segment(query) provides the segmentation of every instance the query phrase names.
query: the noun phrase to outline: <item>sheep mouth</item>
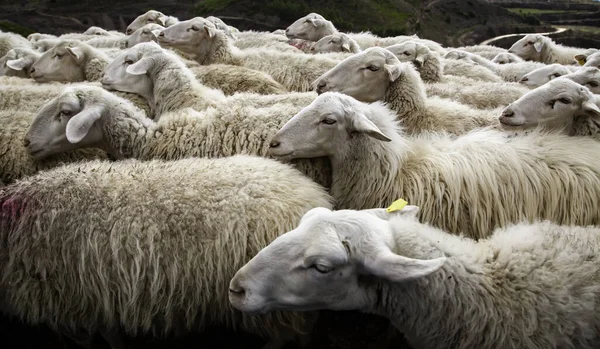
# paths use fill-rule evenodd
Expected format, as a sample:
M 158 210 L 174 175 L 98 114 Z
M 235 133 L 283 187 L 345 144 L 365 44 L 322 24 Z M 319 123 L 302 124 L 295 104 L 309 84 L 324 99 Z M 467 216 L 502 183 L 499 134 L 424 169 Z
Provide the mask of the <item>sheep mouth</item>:
M 28 147 L 27 150 L 28 154 L 32 157 L 37 160 L 43 158 L 44 156 L 44 148 L 40 148 L 34 149 L 30 147 Z
M 502 125 L 514 127 L 518 126 L 522 126 L 525 124 L 522 122 L 512 120 L 514 119 L 504 117 L 500 117 L 499 120 L 499 121 Z

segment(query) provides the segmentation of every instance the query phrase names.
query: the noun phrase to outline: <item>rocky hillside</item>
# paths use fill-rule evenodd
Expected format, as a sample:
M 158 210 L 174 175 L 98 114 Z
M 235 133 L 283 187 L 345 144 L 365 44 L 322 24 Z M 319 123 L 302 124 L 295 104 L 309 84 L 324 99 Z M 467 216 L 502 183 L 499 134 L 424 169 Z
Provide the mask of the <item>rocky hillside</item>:
M 166 0 L 128 1 L 116 0 L 109 2 L 83 0 L 76 2 L 68 0 L 44 0 L 23 1 L 1 1 L 0 6 L 0 29 L 19 32 L 25 35 L 35 31 L 57 34 L 84 30 L 93 24 L 108 29 L 123 30 L 130 21 L 148 9 L 156 9 L 181 18 L 188 18 L 198 15 L 217 15 L 241 29 L 270 30 L 286 27 L 295 20 L 310 12 L 318 12 L 334 22 L 340 30 L 349 31 L 369 30 L 379 35 L 396 35 L 417 33 L 422 37 L 432 39 L 448 45 L 471 44 L 492 36 L 521 31 L 536 31 L 541 30 L 536 19 L 516 14 L 497 6 L 476 0 L 347 0 L 343 2 L 336 0 Z

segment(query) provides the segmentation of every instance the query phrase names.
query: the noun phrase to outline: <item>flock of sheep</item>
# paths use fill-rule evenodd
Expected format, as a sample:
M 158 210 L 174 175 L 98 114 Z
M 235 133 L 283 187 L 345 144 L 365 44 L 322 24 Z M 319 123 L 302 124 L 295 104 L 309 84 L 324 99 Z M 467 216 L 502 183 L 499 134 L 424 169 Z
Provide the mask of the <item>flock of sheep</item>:
M 272 349 L 310 333 L 319 309 L 358 310 L 386 316 L 418 348 L 599 348 L 600 336 L 600 196 L 600 51 L 563 46 L 542 35 L 525 35 L 508 50 L 487 45 L 452 48 L 415 36 L 379 37 L 368 32 L 344 33 L 323 17 L 312 12 L 283 30 L 272 32 L 239 31 L 214 16 L 181 21 L 152 9 L 136 18 L 124 34 L 91 26 L 86 32 L 60 35 L 0 33 L 0 310 L 33 325 L 43 324 L 86 345 L 92 335 L 100 333 L 113 348 L 122 348 L 121 334 L 197 331 L 214 324 L 261 335 Z M 401 209 L 384 209 L 400 197 L 409 203 Z

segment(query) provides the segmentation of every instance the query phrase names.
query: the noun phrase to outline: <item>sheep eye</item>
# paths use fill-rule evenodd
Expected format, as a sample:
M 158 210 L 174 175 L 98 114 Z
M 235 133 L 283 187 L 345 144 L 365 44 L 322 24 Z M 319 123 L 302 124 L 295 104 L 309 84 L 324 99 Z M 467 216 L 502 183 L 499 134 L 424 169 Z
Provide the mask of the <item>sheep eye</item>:
M 557 73 L 555 73 L 551 75 L 551 77 L 556 78 L 561 76 L 561 74 Z
M 326 274 L 330 272 L 330 271 L 334 269 L 330 267 L 322 264 L 315 264 L 312 266 L 310 266 L 322 274 Z
M 372 71 L 376 71 L 379 70 L 379 67 L 378 67 L 371 65 L 366 68 Z
M 321 122 L 328 125 L 331 125 L 336 123 L 336 120 L 328 118 L 326 118 L 321 121 Z
M 190 28 L 194 31 L 199 31 L 199 28 L 196 26 L 194 25 Z
M 564 104 L 571 104 L 571 100 L 570 100 L 566 98 L 562 98 L 558 100 L 560 102 Z
M 130 65 L 134 63 L 131 59 L 127 59 L 123 62 L 126 64 Z
M 597 87 L 600 85 L 596 82 L 591 81 L 591 82 L 588 83 L 589 86 L 593 87 Z
M 61 116 L 65 116 L 67 117 L 71 115 L 72 113 L 71 111 L 67 110 L 61 110 L 60 114 Z
M 154 19 L 149 18 L 148 17 L 147 22 L 154 22 Z
M 55 54 L 55 56 L 54 57 L 58 59 L 60 59 L 64 56 L 61 54 Z
M 405 54 L 403 55 L 409 56 L 412 54 L 408 51 L 406 51 L 402 53 Z

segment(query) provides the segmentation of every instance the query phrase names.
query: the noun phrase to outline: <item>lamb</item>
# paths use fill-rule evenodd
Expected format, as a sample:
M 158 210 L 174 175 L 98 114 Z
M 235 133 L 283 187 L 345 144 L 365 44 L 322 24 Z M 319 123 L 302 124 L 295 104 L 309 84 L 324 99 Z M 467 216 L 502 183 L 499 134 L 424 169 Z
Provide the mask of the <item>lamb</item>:
M 581 68 L 577 66 L 567 66 L 559 64 L 549 64 L 524 75 L 519 82 L 531 88 L 539 87 L 555 78 L 575 72 Z
M 521 39 L 515 42 L 508 51 L 509 53 L 513 53 L 526 60 L 530 60 L 540 62 L 547 64 L 552 64 L 556 63 L 566 65 L 571 65 L 575 63 L 574 56 L 587 50 L 586 49 L 573 47 L 564 46 L 556 43 L 550 38 L 539 34 L 527 34 Z
M 541 68 L 546 67 L 545 64 L 537 62 L 521 62 L 506 64 L 498 64 L 473 53 L 459 51 L 459 59 L 465 59 L 487 68 L 501 77 L 504 81 L 511 82 L 517 82 L 521 80 L 524 75 Z M 453 56 L 452 52 L 448 52 L 447 56 Z
M 32 48 L 31 44 L 28 40 L 21 36 L 17 34 L 11 33 L 6 33 L 2 32 L 4 33 L 0 33 L 0 57 L 4 56 L 12 49 L 21 47 L 28 48 Z
M 338 61 L 332 59 L 305 54 L 297 54 L 255 49 L 250 49 L 242 51 L 231 45 L 228 37 L 221 31 L 215 29 L 212 23 L 198 17 L 187 21 L 183 21 L 163 30 L 158 37 L 158 41 L 161 46 L 179 49 L 188 54 L 193 55 L 195 60 L 203 65 L 207 65 L 216 63 L 238 65 L 268 73 L 278 82 L 291 91 L 306 92 L 310 90 L 311 83 L 323 73 L 336 65 Z
M 141 27 L 128 36 L 125 40 L 122 41 L 120 48 L 124 49 L 132 47 L 139 43 L 152 41 L 157 42 L 157 35 L 164 27 L 158 24 L 154 23 L 150 23 Z
M 594 53 L 590 55 L 587 57 L 585 63 L 582 65 L 585 67 L 593 67 L 600 68 L 600 52 L 596 53 Z
M 30 112 L 4 108 L 0 110 L 0 145 L 0 181 L 7 185 L 18 179 L 35 174 L 39 171 L 48 169 L 72 162 L 97 159 L 107 159 L 107 153 L 96 149 L 86 149 L 70 150 L 42 159 L 38 160 L 31 156 L 26 150 L 24 141 L 25 135 L 31 123 L 35 116 L 35 112 Z
M 286 36 L 291 39 L 302 39 L 316 42 L 326 36 L 338 33 L 338 31 L 335 27 L 332 22 L 327 20 L 322 16 L 316 13 L 311 13 L 299 19 L 286 28 Z M 437 42 L 430 40 L 419 39 L 416 35 L 408 36 L 401 36 L 381 38 L 369 32 L 363 32 L 359 33 L 346 33 L 350 38 L 354 39 L 362 50 L 375 46 L 379 46 L 384 47 L 403 42 L 407 40 L 417 40 L 427 46 L 431 49 L 442 54 L 446 52 L 444 48 Z
M 407 137 L 400 126 L 395 114 L 380 102 L 366 104 L 340 93 L 327 93 L 321 95 L 284 125 L 271 140 L 270 155 L 282 160 L 328 156 L 333 170 L 330 192 L 338 209 L 362 209 L 382 207 L 399 198 L 424 208 L 421 220 L 449 232 L 477 239 L 486 237 L 494 229 L 527 220 L 547 219 L 559 224 L 600 225 L 600 143 L 588 137 L 574 137 L 539 131 L 510 137 L 503 131 L 486 128 L 475 130 L 459 137 L 443 132 L 431 132 Z
M 590 90 L 569 78 L 567 74 L 533 90 L 505 108 L 499 118 L 500 122 L 506 130 L 525 130 L 538 127 L 574 136 L 590 136 L 600 141 L 600 109 L 596 103 L 596 98 Z M 595 73 L 600 76 L 600 71 Z M 596 81 L 600 78 L 596 76 Z
M 24 78 L 29 78 L 29 71 L 32 64 L 40 57 L 40 53 L 36 52 L 29 48 L 19 47 L 10 50 L 4 57 L 0 58 L 0 76 L 14 76 Z
M 498 53 L 491 61 L 498 64 L 505 64 L 521 62 L 526 62 L 522 58 L 514 54 L 506 52 L 502 52 L 504 53 Z
M 221 157 L 244 154 L 267 156 L 269 140 L 286 121 L 302 108 L 282 103 L 269 108 L 256 108 L 238 103 L 226 103 L 217 109 L 211 108 L 202 113 L 189 108 L 170 113 L 157 123 L 150 120 L 133 108 L 130 103 L 96 86 L 79 85 L 63 89 L 62 93 L 42 107 L 25 138 L 28 145 L 28 151 L 37 159 L 43 159 L 47 156 L 74 148 L 89 147 L 104 149 L 116 159 L 131 158 L 146 160 L 157 158 L 171 160 L 194 156 L 207 157 Z M 327 159 L 322 158 L 315 161 L 304 161 L 294 164 L 299 170 L 325 187 L 329 187 L 331 168 Z
M 129 334 L 153 333 L 157 336 L 186 331 L 201 331 L 208 325 L 221 325 L 250 332 L 277 341 L 287 339 L 281 337 L 284 331 L 305 332 L 312 317 L 289 313 L 256 317 L 249 317 L 232 308 L 227 299 L 227 284 L 238 268 L 276 237 L 294 227 L 309 209 L 320 206 L 331 207 L 331 197 L 319 186 L 288 165 L 269 159 L 239 155 L 220 159 L 185 159 L 174 161 L 146 161 L 128 160 L 116 162 L 92 161 L 68 165 L 27 178 L 0 190 L 0 252 L 3 297 L 9 305 L 11 314 L 31 324 L 45 324 L 54 329 L 88 332 L 115 332 L 122 328 Z
M 591 349 L 600 347 L 600 337 L 596 329 L 600 327 L 600 282 L 598 273 L 600 259 L 595 251 L 600 247 L 600 228 L 559 225 L 549 222 L 521 223 L 494 230 L 486 240 L 475 241 L 457 236 L 418 221 L 419 206 L 407 205 L 402 210 L 389 212 L 384 209 L 333 211 L 327 208 L 313 208 L 305 214 L 296 228 L 274 240 L 236 273 L 229 285 L 229 298 L 232 305 L 243 312 L 264 314 L 281 309 L 299 311 L 320 309 L 343 310 L 358 310 L 385 316 L 401 331 L 415 348 L 495 349 L 500 348 L 538 349 L 556 347 Z M 281 287 L 267 287 L 275 283 Z
M 342 33 L 333 33 L 335 34 L 328 35 L 320 39 L 311 46 L 311 52 L 318 53 L 341 52 L 354 53 L 358 53 L 362 51 L 356 41 L 351 38 L 346 34 Z
M 496 73 L 486 67 L 479 66 L 473 63 L 468 63 L 455 60 L 446 60 L 442 61 L 439 57 L 439 55 L 420 43 L 413 41 L 407 41 L 407 42 L 386 47 L 384 48 L 392 53 L 402 62 L 411 61 L 418 68 L 420 73 L 425 81 L 439 82 L 444 80 L 443 75 L 452 75 L 452 81 L 457 80 L 453 78 L 455 76 L 462 78 L 469 78 L 477 81 L 492 82 L 501 82 L 502 80 Z
M 437 131 L 442 130 L 459 135 L 476 128 L 493 125 L 498 125 L 497 116 L 502 110 L 478 110 L 454 101 L 433 96 L 427 97 L 424 84 L 411 63 L 402 63 L 389 51 L 383 48 L 374 47 L 352 56 L 341 62 L 334 68 L 315 81 L 316 91 L 319 94 L 330 91 L 343 93 L 364 102 L 385 101 L 395 113 L 409 134 L 418 133 L 425 131 Z
M 154 10 L 150 10 L 145 13 L 137 17 L 126 29 L 126 34 L 130 35 L 138 29 L 143 26 L 150 23 L 155 23 L 160 25 L 164 27 L 168 27 L 175 24 L 179 22 L 179 21 L 176 17 L 168 16 L 158 11 Z

